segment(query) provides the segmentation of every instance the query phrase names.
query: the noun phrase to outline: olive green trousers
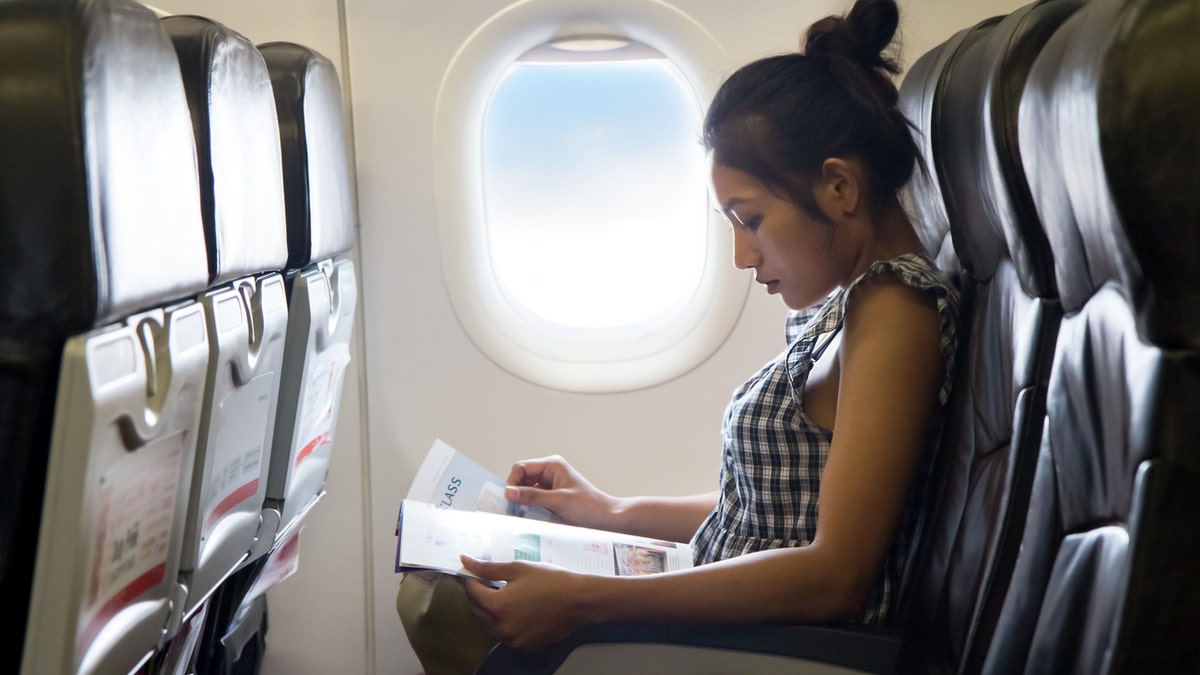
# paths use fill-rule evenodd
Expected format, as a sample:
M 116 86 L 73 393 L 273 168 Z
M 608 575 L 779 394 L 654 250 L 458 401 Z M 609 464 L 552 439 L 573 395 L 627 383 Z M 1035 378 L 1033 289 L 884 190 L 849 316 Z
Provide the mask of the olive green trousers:
M 471 675 L 497 641 L 483 631 L 469 611 L 462 578 L 445 574 L 405 574 L 401 581 L 396 600 L 396 607 L 409 641 L 427 675 Z

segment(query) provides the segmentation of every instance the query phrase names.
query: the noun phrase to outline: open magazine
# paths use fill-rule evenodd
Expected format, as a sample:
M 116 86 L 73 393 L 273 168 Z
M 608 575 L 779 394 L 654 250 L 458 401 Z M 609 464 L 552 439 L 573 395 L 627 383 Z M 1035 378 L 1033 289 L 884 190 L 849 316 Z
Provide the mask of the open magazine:
M 504 481 L 440 440 L 434 443 L 402 504 L 397 526 L 396 572 L 427 570 L 470 577 L 459 562 L 459 554 L 501 562 L 519 560 L 547 563 L 580 572 L 613 576 L 630 576 L 682 569 L 693 566 L 690 545 L 566 525 L 545 510 L 513 504 L 503 498 Z

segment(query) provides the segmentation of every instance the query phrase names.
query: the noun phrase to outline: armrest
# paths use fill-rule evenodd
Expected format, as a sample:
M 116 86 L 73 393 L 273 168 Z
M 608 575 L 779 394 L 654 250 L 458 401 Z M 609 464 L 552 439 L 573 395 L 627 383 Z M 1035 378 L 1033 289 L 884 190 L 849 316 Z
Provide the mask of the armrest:
M 742 653 L 749 659 L 764 657 L 803 661 L 868 673 L 893 673 L 896 669 L 902 640 L 897 630 L 851 625 L 723 625 L 614 624 L 584 629 L 563 642 L 533 653 L 522 653 L 502 644 L 493 649 L 476 671 L 476 675 L 495 675 L 521 673 L 532 675 L 554 673 L 578 648 L 590 645 L 636 645 L 648 648 L 654 645 Z M 609 668 L 599 668 L 596 672 L 603 672 Z M 648 652 L 642 651 L 640 659 Z

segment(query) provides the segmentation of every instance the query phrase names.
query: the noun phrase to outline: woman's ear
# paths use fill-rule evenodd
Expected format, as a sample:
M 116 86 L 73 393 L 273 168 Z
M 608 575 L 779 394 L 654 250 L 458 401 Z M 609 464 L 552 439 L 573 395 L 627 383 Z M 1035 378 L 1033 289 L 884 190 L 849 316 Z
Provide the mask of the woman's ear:
M 824 160 L 821 169 L 821 177 L 816 187 L 815 194 L 818 203 L 826 213 L 835 218 L 851 216 L 859 212 L 863 206 L 863 197 L 866 191 L 865 174 L 862 164 L 858 160 L 833 157 Z

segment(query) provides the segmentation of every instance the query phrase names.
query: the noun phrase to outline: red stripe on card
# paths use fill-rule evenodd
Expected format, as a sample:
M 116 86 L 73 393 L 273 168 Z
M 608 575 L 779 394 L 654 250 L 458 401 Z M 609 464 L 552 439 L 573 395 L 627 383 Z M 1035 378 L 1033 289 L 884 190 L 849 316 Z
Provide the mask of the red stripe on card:
M 294 466 L 298 466 L 302 461 L 318 448 L 323 446 L 331 442 L 331 433 L 327 431 L 312 440 L 302 448 L 295 459 Z
M 120 611 L 136 598 L 157 585 L 164 580 L 166 566 L 163 562 L 146 572 L 119 591 L 101 607 L 77 638 L 76 650 L 78 655 L 82 655 L 85 650 L 104 626 Z
M 204 525 L 205 532 L 209 531 L 214 523 L 248 498 L 255 496 L 258 490 L 259 480 L 255 478 L 229 494 L 212 510 L 206 519 Z

